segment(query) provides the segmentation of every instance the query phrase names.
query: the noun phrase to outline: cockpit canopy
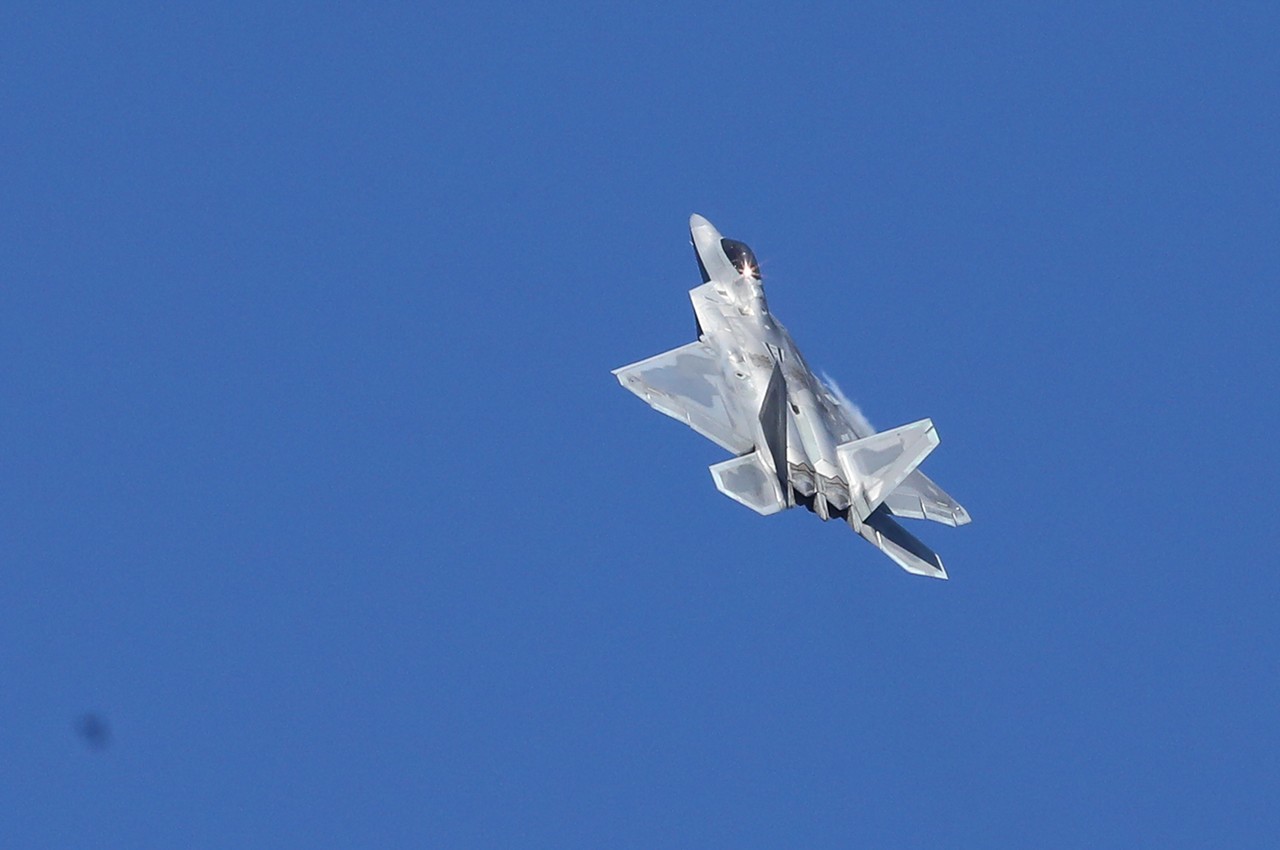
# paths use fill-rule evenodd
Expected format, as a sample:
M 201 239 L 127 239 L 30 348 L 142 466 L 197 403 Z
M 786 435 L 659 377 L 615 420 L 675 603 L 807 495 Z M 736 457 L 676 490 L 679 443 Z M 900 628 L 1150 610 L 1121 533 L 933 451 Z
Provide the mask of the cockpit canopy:
M 758 263 L 751 249 L 744 243 L 723 237 L 721 243 L 722 250 L 739 273 L 761 279 Z

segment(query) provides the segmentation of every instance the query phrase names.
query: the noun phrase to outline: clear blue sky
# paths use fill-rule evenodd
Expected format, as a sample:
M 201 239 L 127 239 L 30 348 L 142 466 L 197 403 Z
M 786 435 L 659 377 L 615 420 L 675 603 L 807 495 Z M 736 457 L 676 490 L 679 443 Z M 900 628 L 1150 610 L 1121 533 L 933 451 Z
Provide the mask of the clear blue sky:
M 381 4 L 379 10 L 256 3 L 198 13 L 142 4 L 5 5 L 0 27 L 0 847 L 1237 847 L 1269 845 L 1280 834 L 1276 407 L 1280 264 L 1280 17 L 1273 4 L 866 5 Z M 756 249 L 774 307 L 813 364 L 831 373 L 881 428 L 931 416 L 943 440 L 925 468 L 973 513 L 966 529 L 913 525 L 946 559 L 950 583 L 909 577 L 845 529 L 797 512 L 763 520 L 716 493 L 706 469 L 725 454 L 619 388 L 609 370 L 692 339 L 687 289 L 699 282 L 685 227 L 692 211 Z M 95 751 L 75 731 L 86 711 L 110 723 L 110 744 Z

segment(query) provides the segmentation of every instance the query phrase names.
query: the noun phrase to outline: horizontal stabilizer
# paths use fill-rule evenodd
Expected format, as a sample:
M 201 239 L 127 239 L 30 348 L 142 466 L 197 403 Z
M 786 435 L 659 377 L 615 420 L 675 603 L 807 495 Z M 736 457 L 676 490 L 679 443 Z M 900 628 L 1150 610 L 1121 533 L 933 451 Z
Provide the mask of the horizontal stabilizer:
M 866 518 L 905 480 L 939 443 L 939 438 L 931 420 L 924 419 L 917 422 L 848 442 L 837 447 L 837 456 L 853 492 L 859 518 Z
M 874 510 L 861 525 L 859 532 L 863 537 L 882 551 L 903 569 L 910 573 L 943 579 L 948 579 L 939 556 L 895 521 L 883 504 Z
M 784 510 L 787 506 L 784 496 L 780 491 L 777 478 L 761 461 L 756 451 L 743 456 L 713 465 L 710 470 L 717 487 L 725 495 L 763 515 L 770 515 Z
M 885 498 L 884 505 L 897 517 L 925 519 L 951 526 L 965 525 L 971 521 L 968 511 L 918 469 L 913 472 L 894 490 Z

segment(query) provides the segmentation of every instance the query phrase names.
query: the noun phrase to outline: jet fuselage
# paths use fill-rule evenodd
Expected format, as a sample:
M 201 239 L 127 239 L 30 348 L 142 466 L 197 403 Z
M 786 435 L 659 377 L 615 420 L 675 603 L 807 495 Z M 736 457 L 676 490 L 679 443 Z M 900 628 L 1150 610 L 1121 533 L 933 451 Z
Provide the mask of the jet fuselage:
M 770 312 L 756 258 L 746 244 L 723 237 L 704 217 L 693 215 L 689 227 L 703 283 L 689 292 L 697 321 L 698 340 L 613 371 L 621 384 L 659 411 L 681 421 L 735 455 L 709 468 L 718 490 L 739 503 L 767 516 L 801 504 L 824 520 L 839 518 L 910 573 L 946 578 L 939 556 L 899 525 L 894 517 L 926 519 L 954 526 L 970 522 L 967 512 L 916 468 L 938 443 L 936 431 L 928 418 L 877 434 L 855 408 L 817 379 L 784 326 Z
M 838 423 L 828 403 L 818 400 L 827 393 L 813 374 L 787 330 L 769 311 L 760 271 L 751 252 L 740 243 L 731 243 L 745 251 L 737 265 L 726 254 L 723 237 L 706 219 L 695 215 L 691 220 L 691 236 L 706 281 L 691 294 L 702 338 L 723 354 L 724 378 L 740 397 L 742 409 L 759 410 L 774 369 L 780 366 L 785 377 L 789 412 L 787 424 L 786 459 L 789 470 L 772 470 L 789 476 L 792 491 L 788 496 L 789 504 L 802 504 L 827 520 L 832 508 L 841 512 L 849 506 L 849 483 L 843 479 L 836 452 Z

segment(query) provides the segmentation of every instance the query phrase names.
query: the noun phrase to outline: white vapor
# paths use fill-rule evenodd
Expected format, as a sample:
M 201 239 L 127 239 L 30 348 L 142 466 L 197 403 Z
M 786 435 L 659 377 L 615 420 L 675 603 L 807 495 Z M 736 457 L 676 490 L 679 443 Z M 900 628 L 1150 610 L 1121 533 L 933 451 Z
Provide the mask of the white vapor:
M 856 429 L 864 436 L 876 433 L 876 429 L 871 424 L 859 407 L 846 396 L 836 381 L 824 372 L 820 375 L 823 382 L 828 388 L 840 406 L 846 409 Z

